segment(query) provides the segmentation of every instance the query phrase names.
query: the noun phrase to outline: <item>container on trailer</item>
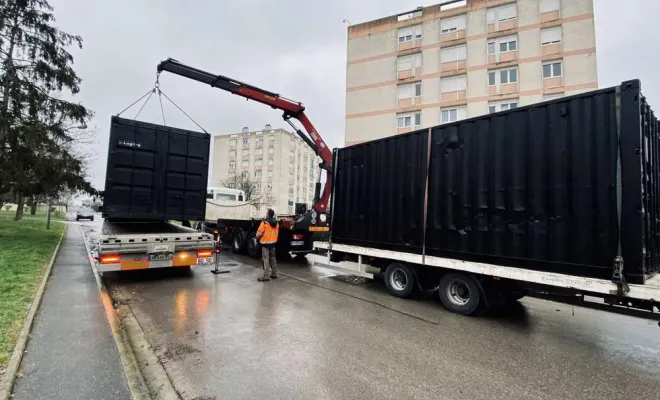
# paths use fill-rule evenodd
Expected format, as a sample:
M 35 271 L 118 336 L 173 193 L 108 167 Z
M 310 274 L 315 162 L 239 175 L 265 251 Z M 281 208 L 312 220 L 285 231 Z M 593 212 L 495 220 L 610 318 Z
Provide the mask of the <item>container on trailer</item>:
M 175 220 L 203 220 L 205 215 L 210 141 L 209 134 L 116 117 L 112 117 L 111 124 L 103 210 L 103 217 L 110 219 Z
M 332 242 L 355 245 L 597 278 L 612 278 L 615 257 L 622 256 L 624 277 L 631 283 L 642 283 L 660 270 L 660 125 L 642 94 L 639 81 L 635 80 L 613 87 L 447 124 L 336 150 L 333 171 L 335 184 L 332 202 Z

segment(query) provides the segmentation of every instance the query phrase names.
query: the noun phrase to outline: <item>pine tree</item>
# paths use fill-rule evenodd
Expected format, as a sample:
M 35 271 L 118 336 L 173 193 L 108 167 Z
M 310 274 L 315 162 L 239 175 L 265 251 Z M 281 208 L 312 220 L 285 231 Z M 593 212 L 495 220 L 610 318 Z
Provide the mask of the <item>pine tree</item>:
M 11 190 L 18 194 L 20 203 L 27 196 L 37 195 L 34 190 L 46 187 L 60 186 L 60 182 L 46 181 L 53 178 L 53 173 L 43 174 L 46 170 L 53 171 L 47 163 L 60 166 L 64 162 L 68 167 L 65 186 L 72 183 L 71 189 L 92 188 L 81 174 L 85 172 L 77 158 L 69 152 L 73 139 L 69 133 L 72 126 L 85 123 L 92 113 L 83 105 L 62 99 L 60 94 L 68 92 L 74 95 L 79 92 L 80 79 L 73 68 L 73 56 L 66 50 L 71 46 L 82 48 L 82 38 L 65 32 L 54 26 L 55 19 L 53 9 L 47 0 L 0 0 L 0 193 Z M 23 207 L 19 207 L 16 218 L 21 219 Z

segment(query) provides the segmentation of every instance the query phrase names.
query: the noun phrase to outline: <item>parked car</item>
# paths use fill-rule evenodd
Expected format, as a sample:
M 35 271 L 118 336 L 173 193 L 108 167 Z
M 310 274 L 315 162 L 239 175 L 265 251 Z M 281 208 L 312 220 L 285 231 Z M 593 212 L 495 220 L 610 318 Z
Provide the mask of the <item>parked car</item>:
M 82 219 L 89 219 L 90 221 L 94 221 L 94 213 L 95 212 L 90 209 L 84 208 L 78 210 L 76 216 L 76 221 L 80 221 Z

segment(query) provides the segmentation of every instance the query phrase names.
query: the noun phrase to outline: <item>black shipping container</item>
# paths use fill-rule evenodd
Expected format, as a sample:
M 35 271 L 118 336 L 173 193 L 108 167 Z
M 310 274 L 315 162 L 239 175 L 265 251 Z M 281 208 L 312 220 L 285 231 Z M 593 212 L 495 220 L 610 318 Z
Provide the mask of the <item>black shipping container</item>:
M 155 220 L 203 220 L 205 215 L 206 196 L 209 161 L 210 134 L 191 131 L 112 116 L 103 209 L 103 217 L 111 219 Z
M 618 86 L 470 119 L 335 150 L 332 208 L 332 242 L 606 279 L 612 279 L 614 258 L 621 255 L 624 262 L 624 274 L 628 282 L 641 283 L 660 270 L 660 135 L 658 121 L 642 95 L 639 81 L 633 80 Z

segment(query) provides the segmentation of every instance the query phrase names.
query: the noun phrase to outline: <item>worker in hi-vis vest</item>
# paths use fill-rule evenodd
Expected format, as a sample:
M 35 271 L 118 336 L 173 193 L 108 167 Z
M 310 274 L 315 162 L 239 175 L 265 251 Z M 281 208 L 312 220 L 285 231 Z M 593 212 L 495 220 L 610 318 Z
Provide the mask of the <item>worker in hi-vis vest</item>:
M 277 221 L 274 217 L 274 212 L 272 209 L 268 209 L 266 218 L 261 223 L 256 234 L 262 249 L 262 253 L 263 275 L 258 278 L 259 281 L 268 281 L 272 278 L 277 280 L 276 250 L 276 246 L 279 230 L 279 226 Z

